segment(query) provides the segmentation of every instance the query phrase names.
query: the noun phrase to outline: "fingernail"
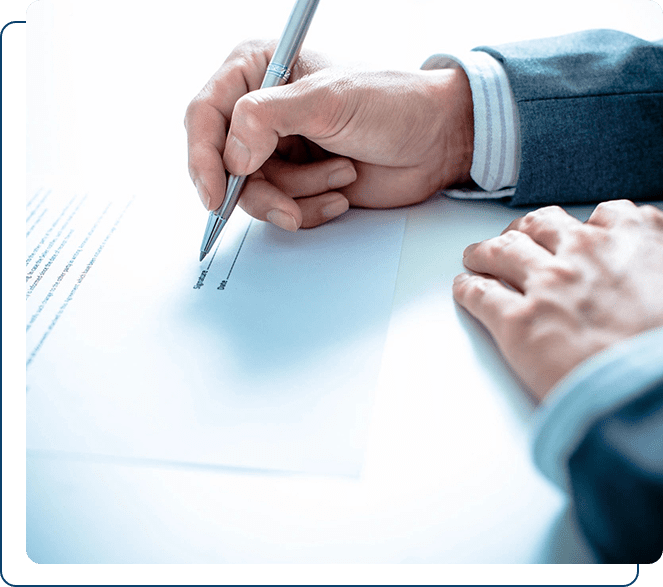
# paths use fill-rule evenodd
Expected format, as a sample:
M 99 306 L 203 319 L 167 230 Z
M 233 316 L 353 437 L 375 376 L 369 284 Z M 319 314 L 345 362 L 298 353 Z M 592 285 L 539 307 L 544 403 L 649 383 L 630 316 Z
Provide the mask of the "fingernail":
M 229 158 L 233 160 L 235 171 L 238 173 L 242 173 L 248 168 L 251 157 L 251 153 L 247 146 L 233 135 L 229 139 L 226 149 L 227 154 L 229 152 Z
M 210 196 L 203 184 L 202 180 L 199 177 L 194 183 L 195 186 L 198 192 L 199 197 L 205 208 L 209 210 Z
M 323 217 L 329 220 L 334 218 L 342 214 L 347 211 L 349 207 L 349 203 L 347 199 L 343 198 L 339 198 L 327 204 L 321 209 L 321 213 Z
M 356 180 L 357 176 L 354 167 L 351 165 L 344 165 L 344 166 L 331 172 L 328 179 L 328 184 L 331 189 L 334 189 L 346 186 Z
M 298 228 L 295 218 L 291 215 L 279 209 L 271 209 L 266 216 L 268 221 L 273 224 L 285 230 L 292 232 L 296 231 Z
M 453 282 L 454 284 L 458 284 L 466 280 L 469 276 L 469 274 L 465 273 L 461 273 L 454 278 Z

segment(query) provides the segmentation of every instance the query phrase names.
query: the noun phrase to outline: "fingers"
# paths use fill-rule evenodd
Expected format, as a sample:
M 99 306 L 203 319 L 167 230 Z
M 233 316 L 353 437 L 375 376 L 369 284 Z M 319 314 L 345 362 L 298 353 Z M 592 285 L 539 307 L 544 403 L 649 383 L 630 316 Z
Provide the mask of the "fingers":
M 222 156 L 226 140 L 226 133 L 234 106 L 239 98 L 253 89 L 258 88 L 273 49 L 273 44 L 261 42 L 250 42 L 237 47 L 188 106 L 184 122 L 187 134 L 189 174 L 197 189 L 203 205 L 210 210 L 216 210 L 221 204 L 225 193 L 226 177 Z
M 521 292 L 525 292 L 525 285 L 530 274 L 548 266 L 553 256 L 550 252 L 536 243 L 527 234 L 514 230 L 510 230 L 497 237 L 470 246 L 465 249 L 463 262 L 466 267 L 474 272 L 489 275 L 504 281 Z
M 237 46 L 222 65 L 188 106 L 184 122 L 187 133 L 189 173 L 204 206 L 211 210 L 217 209 L 221 203 L 225 192 L 226 180 L 225 168 L 222 157 L 226 141 L 226 133 L 237 101 L 243 96 L 260 87 L 265 71 L 275 47 L 276 42 L 249 41 Z M 325 58 L 311 51 L 303 51 L 293 69 L 292 79 L 301 78 L 327 65 Z
M 632 202 L 628 200 L 616 200 L 599 203 L 586 223 L 606 228 L 612 228 L 618 225 L 637 222 L 641 221 L 640 213 L 637 206 Z
M 297 134 L 315 141 L 334 134 L 340 118 L 339 113 L 345 101 L 335 92 L 329 90 L 331 80 L 310 76 L 284 86 L 260 89 L 244 96 L 235 104 L 224 153 L 224 163 L 231 173 L 242 175 L 250 174 L 260 168 L 276 149 L 279 139 Z
M 335 158 L 312 163 L 299 165 L 275 159 L 268 160 L 258 172 L 254 174 L 246 184 L 239 203 L 246 212 L 258 219 L 268 221 L 284 229 L 293 231 L 300 227 L 309 228 L 322 224 L 346 212 L 349 207 L 349 202 L 343 194 L 333 189 L 345 187 L 356 179 L 356 172 L 351 162 L 346 159 Z
M 307 109 L 301 104 L 289 103 L 279 97 L 284 88 L 268 88 L 245 96 L 236 104 L 229 132 L 224 155 L 224 163 L 231 172 L 237 175 L 248 175 L 260 168 L 276 149 L 280 137 L 290 136 L 295 134 L 308 135 L 304 132 L 294 132 L 295 126 L 293 118 L 300 116 L 300 108 Z
M 645 220 L 649 223 L 651 227 L 658 231 L 663 231 L 663 211 L 655 206 L 648 204 L 640 207 L 639 206 L 639 210 Z
M 586 223 L 590 224 L 606 229 L 623 228 L 641 231 L 646 227 L 657 232 L 663 231 L 663 211 L 655 206 L 649 204 L 637 206 L 632 202 L 628 200 L 617 200 L 599 203 Z
M 245 75 L 241 69 L 232 66 L 233 62 L 230 57 L 188 106 L 184 122 L 187 133 L 189 175 L 197 188 L 200 199 L 207 210 L 216 210 L 221 204 L 225 193 L 226 177 L 222 156 L 226 140 L 226 132 L 235 102 L 250 89 L 246 78 L 251 77 L 247 71 Z
M 261 168 L 267 180 L 293 198 L 321 194 L 327 191 L 342 188 L 355 181 L 358 175 L 350 159 L 334 158 L 306 164 L 296 164 L 275 158 L 269 158 Z
M 311 228 L 324 223 L 346 212 L 349 207 L 349 201 L 339 192 L 330 192 L 313 196 L 294 199 L 263 178 L 260 172 L 252 176 L 246 183 L 238 205 L 254 218 L 269 222 L 283 229 L 293 232 L 300 228 Z
M 299 165 L 271 158 L 260 168 L 266 179 L 291 198 L 297 198 L 296 203 L 301 212 L 301 228 L 310 228 L 320 225 L 346 212 L 349 208 L 349 201 L 342 193 L 333 190 L 348 186 L 356 180 L 357 174 L 351 161 L 344 159 L 330 159 L 312 163 Z M 256 194 L 263 201 L 247 202 L 254 210 L 268 208 L 271 204 L 265 202 L 266 193 Z M 266 217 L 266 219 L 273 222 L 273 218 Z
M 462 273 L 455 278 L 453 284 L 453 294 L 456 301 L 481 322 L 485 325 L 495 339 L 500 342 L 505 321 L 504 317 L 515 313 L 518 308 L 523 304 L 523 295 L 508 289 L 497 279 L 491 277 Z
M 205 102 L 192 102 L 187 110 L 185 125 L 187 132 L 188 156 L 188 167 L 190 176 L 196 187 L 201 201 L 207 210 L 214 210 L 220 206 L 225 193 L 226 179 L 222 158 L 223 147 L 225 140 L 225 119 L 220 112 Z
M 582 225 L 580 221 L 570 215 L 558 206 L 547 206 L 533 211 L 511 222 L 502 234 L 514 230 L 525 233 L 536 243 L 555 255 L 561 242 L 571 233 Z
M 301 198 L 296 201 L 302 212 L 302 228 L 313 228 L 329 221 L 345 213 L 349 208 L 349 202 L 340 192 L 329 192 L 321 195 L 305 198 Z

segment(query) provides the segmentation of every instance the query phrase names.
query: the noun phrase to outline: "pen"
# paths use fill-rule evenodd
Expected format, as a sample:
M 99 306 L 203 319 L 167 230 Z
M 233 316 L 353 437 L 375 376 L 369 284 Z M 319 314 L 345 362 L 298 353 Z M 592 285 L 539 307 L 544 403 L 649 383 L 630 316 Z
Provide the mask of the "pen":
M 318 4 L 320 0 L 297 0 L 270 62 L 267 68 L 261 88 L 278 86 L 286 83 L 291 73 L 291 69 L 296 61 L 307 32 Z M 229 175 L 226 192 L 221 206 L 217 209 L 210 212 L 201 247 L 200 262 L 207 255 L 217 239 L 235 207 L 239 198 L 247 176 L 241 176 Z

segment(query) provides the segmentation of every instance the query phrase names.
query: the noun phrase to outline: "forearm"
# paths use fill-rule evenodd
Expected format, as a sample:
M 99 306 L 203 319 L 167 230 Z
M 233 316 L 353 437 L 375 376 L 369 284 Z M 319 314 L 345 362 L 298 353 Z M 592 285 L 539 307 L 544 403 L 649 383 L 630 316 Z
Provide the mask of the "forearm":
M 663 428 L 663 329 L 658 328 L 619 344 L 585 362 L 558 384 L 541 406 L 535 430 L 534 455 L 536 463 L 546 476 L 572 496 L 579 522 L 591 544 L 604 562 L 647 563 L 659 557 L 663 546 L 663 447 L 660 440 Z
M 580 526 L 602 562 L 609 563 L 653 563 L 659 559 L 663 551 L 663 448 L 661 442 L 663 431 L 663 380 L 658 386 L 649 390 L 645 394 L 594 425 L 569 461 L 569 475 L 571 482 L 571 492 Z
M 557 38 L 517 43 L 496 47 L 482 47 L 462 55 L 437 54 L 428 59 L 423 69 L 463 66 L 470 80 L 474 109 L 474 153 L 470 175 L 477 187 L 472 191 L 445 191 L 454 197 L 497 198 L 511 196 L 512 205 L 529 205 L 589 202 L 629 197 L 634 200 L 663 199 L 663 46 L 613 31 L 589 31 Z
M 660 199 L 663 195 L 663 46 L 614 31 L 590 31 L 551 39 L 480 48 L 502 63 L 509 79 L 518 110 L 521 142 L 521 162 L 516 189 L 511 204 L 530 205 L 589 202 L 628 197 L 633 200 Z

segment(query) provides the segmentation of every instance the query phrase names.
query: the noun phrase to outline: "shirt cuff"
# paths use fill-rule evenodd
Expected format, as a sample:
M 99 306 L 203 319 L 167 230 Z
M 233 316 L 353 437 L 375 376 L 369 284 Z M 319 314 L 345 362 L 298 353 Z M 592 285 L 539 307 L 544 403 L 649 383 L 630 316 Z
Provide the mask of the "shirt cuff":
M 568 462 L 594 424 L 607 415 L 643 395 L 663 380 L 663 328 L 656 328 L 617 344 L 594 356 L 583 363 L 558 383 L 543 403 L 535 420 L 533 450 L 534 461 L 545 476 L 563 490 L 569 492 Z
M 472 51 L 460 57 L 446 54 L 438 54 L 428 58 L 421 68 L 427 70 L 459 67 L 463 68 L 469 80 L 473 100 L 474 122 L 474 150 L 470 176 L 482 190 L 445 190 L 444 193 L 453 197 L 470 198 L 498 198 L 512 195 L 517 181 L 520 164 L 520 132 L 517 106 L 505 70 L 499 62 L 487 53 L 480 51 Z

